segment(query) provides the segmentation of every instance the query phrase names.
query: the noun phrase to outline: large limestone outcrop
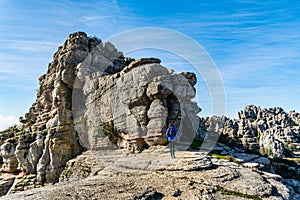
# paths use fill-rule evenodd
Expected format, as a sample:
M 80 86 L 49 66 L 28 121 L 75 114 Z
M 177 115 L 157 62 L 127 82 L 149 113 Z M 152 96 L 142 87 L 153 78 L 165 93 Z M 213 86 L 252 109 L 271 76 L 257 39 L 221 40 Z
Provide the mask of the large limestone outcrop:
M 161 60 L 152 58 L 148 58 L 131 62 L 130 64 L 121 71 L 112 75 L 108 75 L 104 76 L 100 73 L 90 75 L 83 78 L 79 76 L 78 85 L 83 87 L 81 91 L 79 87 L 77 92 L 73 94 L 77 102 L 80 98 L 78 109 L 74 110 L 76 122 L 76 128 L 82 139 L 82 145 L 89 149 L 97 148 L 97 141 L 101 135 L 107 135 L 113 143 L 120 147 L 128 149 L 132 151 L 139 149 L 144 145 L 150 145 L 166 144 L 167 140 L 164 134 L 168 123 L 173 122 L 181 129 L 183 134 L 180 138 L 191 143 L 196 133 L 199 120 L 197 114 L 200 110 L 196 104 L 190 100 L 195 97 L 195 90 L 187 78 L 182 74 L 173 74 L 159 64 Z M 80 73 L 84 74 L 86 66 L 82 66 Z M 86 65 L 89 69 L 90 62 Z M 192 76 L 193 80 L 196 77 Z
M 199 120 L 197 114 L 201 110 L 191 99 L 195 97 L 196 76 L 192 73 L 175 74 L 160 65 L 160 60 L 155 58 L 148 58 L 136 60 L 124 57 L 122 52 L 118 51 L 111 43 L 102 41 L 94 37 L 88 37 L 84 32 L 77 32 L 70 35 L 63 45 L 59 47 L 48 67 L 47 72 L 39 78 L 40 84 L 36 101 L 25 115 L 20 118 L 21 125 L 0 134 L 1 156 L 4 163 L 1 171 L 10 172 L 23 171 L 27 174 L 37 174 L 37 182 L 56 182 L 64 168 L 67 161 L 76 156 L 86 149 L 96 149 L 100 147 L 113 148 L 126 148 L 133 151 L 148 145 L 166 144 L 166 139 L 164 135 L 167 123 L 172 122 L 176 124 L 181 131 L 180 140 L 191 142 L 196 132 Z
M 244 110 L 238 113 L 239 119 L 231 119 L 224 116 L 220 117 L 214 116 L 203 120 L 207 128 L 214 128 L 216 132 L 221 134 L 220 140 L 225 143 L 254 152 L 265 154 L 271 157 L 284 157 L 285 148 L 296 152 L 300 147 L 300 131 L 299 133 L 300 128 L 299 123 L 300 119 L 300 115 L 294 111 L 287 113 L 280 107 L 265 109 L 261 109 L 260 107 L 252 105 L 247 105 Z M 202 129 L 198 131 L 202 134 L 206 132 Z

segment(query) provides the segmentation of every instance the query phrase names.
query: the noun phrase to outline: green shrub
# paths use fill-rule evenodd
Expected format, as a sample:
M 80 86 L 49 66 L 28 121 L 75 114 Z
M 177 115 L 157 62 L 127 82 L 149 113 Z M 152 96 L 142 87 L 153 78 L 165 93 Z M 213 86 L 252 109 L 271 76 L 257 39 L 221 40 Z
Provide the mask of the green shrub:
M 240 162 L 235 158 L 229 155 L 221 155 L 214 152 L 209 152 L 211 153 L 207 154 L 218 159 L 222 159 L 227 160 L 231 162 L 233 162 L 237 164 L 240 164 Z

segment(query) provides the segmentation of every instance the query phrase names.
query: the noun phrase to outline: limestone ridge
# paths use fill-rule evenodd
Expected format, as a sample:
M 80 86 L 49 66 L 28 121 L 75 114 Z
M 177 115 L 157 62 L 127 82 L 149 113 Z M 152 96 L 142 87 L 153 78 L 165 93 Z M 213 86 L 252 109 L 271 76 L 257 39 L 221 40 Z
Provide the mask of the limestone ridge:
M 102 41 L 94 37 L 88 37 L 84 32 L 78 32 L 69 35 L 65 42 L 54 55 L 46 73 L 39 78 L 40 84 L 36 101 L 25 115 L 19 119 L 22 125 L 8 132 L 1 142 L 1 157 L 3 161 L 2 172 L 13 172 L 20 169 L 27 174 L 36 174 L 38 182 L 56 182 L 67 161 L 79 154 L 86 149 L 99 149 L 99 141 L 110 143 L 115 147 L 125 148 L 134 151 L 146 145 L 166 144 L 164 133 L 168 122 L 174 122 L 186 134 L 179 136 L 182 143 L 192 141 L 196 133 L 199 120 L 197 114 L 201 109 L 191 99 L 195 97 L 196 76 L 192 73 L 175 74 L 159 64 L 161 60 L 153 58 L 146 58 L 135 61 L 134 59 L 124 57 L 122 52 L 118 51 L 111 43 Z
M 262 154 L 275 158 L 290 157 L 290 154 L 297 153 L 300 148 L 300 128 L 299 124 L 300 120 L 300 114 L 294 111 L 287 113 L 280 107 L 266 109 L 262 109 L 258 106 L 251 105 L 247 105 L 244 110 L 238 113 L 239 119 L 231 119 L 224 116 L 220 117 L 214 116 L 209 118 L 203 119 L 199 128 L 200 138 L 208 131 L 215 131 L 221 135 L 219 142 L 220 141 L 231 146 Z

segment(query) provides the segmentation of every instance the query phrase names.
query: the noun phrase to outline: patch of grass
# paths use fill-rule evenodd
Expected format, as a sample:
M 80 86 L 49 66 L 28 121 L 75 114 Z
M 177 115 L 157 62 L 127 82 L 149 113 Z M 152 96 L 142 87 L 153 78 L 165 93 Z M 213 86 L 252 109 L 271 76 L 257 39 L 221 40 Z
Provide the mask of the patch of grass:
M 226 189 L 220 186 L 217 186 L 217 188 L 220 192 L 221 191 L 222 194 L 235 196 L 238 197 L 246 198 L 256 200 L 262 200 L 261 198 L 256 195 L 251 195 L 235 191 Z
M 72 174 L 72 170 L 70 169 L 68 169 L 64 171 L 64 175 L 68 176 Z
M 21 183 L 24 187 L 28 182 L 28 180 L 24 178 L 22 178 L 19 182 L 20 185 Z
M 214 152 L 211 152 L 207 155 L 214 157 L 218 159 L 222 159 L 227 160 L 231 162 L 233 162 L 237 164 L 240 164 L 240 162 L 235 158 L 229 155 L 221 155 Z
M 0 134 L 4 134 L 3 135 L 5 134 L 14 133 L 18 132 L 17 125 L 15 125 L 5 130 L 0 132 Z
M 196 141 L 194 140 L 190 146 L 190 148 L 195 150 L 199 150 L 201 145 L 202 145 L 203 142 L 201 141 Z

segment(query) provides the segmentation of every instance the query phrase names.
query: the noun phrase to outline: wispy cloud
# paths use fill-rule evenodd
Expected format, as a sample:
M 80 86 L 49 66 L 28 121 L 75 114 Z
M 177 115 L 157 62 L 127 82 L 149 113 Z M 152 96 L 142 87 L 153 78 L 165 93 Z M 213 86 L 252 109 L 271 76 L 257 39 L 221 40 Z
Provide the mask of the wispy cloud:
M 49 48 L 53 48 L 58 46 L 58 43 L 56 42 L 42 41 L 24 40 L 0 40 L 0 43 L 3 48 L 4 45 L 6 49 L 22 51 L 27 51 L 40 52 L 44 50 L 49 50 Z
M 299 60 L 300 44 L 300 28 L 298 12 L 299 2 L 292 3 L 283 1 L 276 2 L 252 0 L 241 0 L 219 1 L 213 4 L 208 1 L 204 1 L 187 4 L 179 1 L 173 3 L 167 7 L 163 5 L 157 7 L 155 3 L 124 1 L 103 1 L 91 0 L 88 4 L 84 1 L 67 0 L 63 1 L 46 1 L 40 4 L 32 6 L 28 3 L 22 2 L 15 4 L 0 0 L 1 11 L 0 16 L 0 26 L 1 30 L 0 37 L 0 79 L 6 79 L 0 84 L 4 87 L 23 85 L 27 87 L 36 83 L 37 77 L 43 73 L 58 45 L 61 45 L 69 33 L 80 30 L 100 37 L 104 40 L 112 35 L 124 30 L 142 27 L 164 27 L 179 31 L 191 37 L 201 44 L 208 52 L 218 67 L 224 80 L 229 103 L 229 109 L 237 109 L 235 105 L 246 103 L 243 99 L 247 99 L 259 104 L 266 102 L 275 102 L 276 96 L 275 92 L 271 94 L 270 91 L 278 90 L 280 94 L 284 96 L 287 103 L 295 104 L 294 99 L 299 99 L 299 93 L 291 89 L 287 90 L 284 88 L 292 88 L 300 82 Z M 144 54 L 162 58 L 162 64 L 182 71 L 192 69 L 189 65 L 182 61 L 155 52 L 151 54 Z M 210 100 L 204 88 L 205 83 L 199 80 L 199 101 L 206 103 Z M 156 33 L 155 37 L 161 37 L 161 33 Z M 146 34 L 139 37 L 147 38 Z M 163 42 L 169 38 L 162 38 Z
M 107 19 L 111 17 L 109 16 L 84 16 L 80 18 L 83 20 L 81 21 L 87 21 L 88 22 L 92 21 L 96 21 L 104 19 Z
M 6 116 L 0 115 L 0 131 L 5 130 L 7 128 L 11 127 L 11 126 L 19 124 L 19 121 L 17 117 L 11 116 Z
M 100 26 L 98 25 L 112 26 L 112 24 L 115 20 L 110 16 L 97 16 L 91 15 L 93 16 L 84 16 L 79 19 L 79 22 L 84 24 L 88 26 L 96 26 L 94 25 Z

